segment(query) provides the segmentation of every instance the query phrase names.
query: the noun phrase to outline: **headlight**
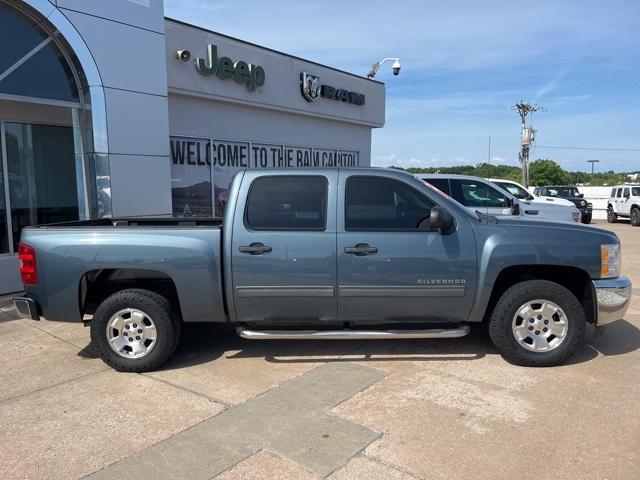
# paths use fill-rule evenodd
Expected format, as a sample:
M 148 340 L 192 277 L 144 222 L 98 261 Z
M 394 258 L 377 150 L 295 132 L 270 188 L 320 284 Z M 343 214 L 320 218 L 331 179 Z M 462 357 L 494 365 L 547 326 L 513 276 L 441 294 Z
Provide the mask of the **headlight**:
M 600 246 L 601 260 L 601 278 L 612 278 L 620 276 L 621 256 L 620 244 L 604 244 Z
M 583 199 L 580 203 L 580 205 L 584 207 L 585 205 L 586 207 L 587 202 L 584 200 Z
M 571 213 L 572 219 L 575 222 L 581 222 L 581 214 L 579 211 L 575 211 Z

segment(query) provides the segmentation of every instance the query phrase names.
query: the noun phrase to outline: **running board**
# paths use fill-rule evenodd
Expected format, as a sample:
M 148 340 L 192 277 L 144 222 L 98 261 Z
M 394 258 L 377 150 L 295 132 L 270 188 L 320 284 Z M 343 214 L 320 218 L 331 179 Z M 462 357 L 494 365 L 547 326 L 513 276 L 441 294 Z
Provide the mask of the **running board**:
M 413 339 L 436 338 L 458 338 L 467 335 L 470 331 L 470 327 L 466 325 L 455 328 L 447 329 L 398 330 L 250 330 L 240 326 L 236 330 L 238 335 L 245 339 L 256 340 L 285 340 L 290 339 L 317 340 L 344 340 L 377 339 Z

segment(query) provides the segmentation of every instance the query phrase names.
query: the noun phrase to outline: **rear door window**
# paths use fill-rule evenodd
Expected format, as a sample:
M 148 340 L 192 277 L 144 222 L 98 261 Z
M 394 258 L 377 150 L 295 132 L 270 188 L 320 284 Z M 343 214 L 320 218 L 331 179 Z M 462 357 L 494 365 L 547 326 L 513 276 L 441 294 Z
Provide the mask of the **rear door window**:
M 328 186 L 327 178 L 321 176 L 267 176 L 256 179 L 251 186 L 245 210 L 245 222 L 248 227 L 254 230 L 289 230 L 293 231 L 308 230 L 316 230 L 321 231 L 326 229 L 326 221 Z
M 616 198 L 621 198 L 622 194 L 622 190 L 624 189 L 620 188 L 617 191 Z
M 451 192 L 449 184 L 449 180 L 445 178 L 427 178 L 422 180 L 430 184 L 435 187 L 442 192 L 450 196 Z

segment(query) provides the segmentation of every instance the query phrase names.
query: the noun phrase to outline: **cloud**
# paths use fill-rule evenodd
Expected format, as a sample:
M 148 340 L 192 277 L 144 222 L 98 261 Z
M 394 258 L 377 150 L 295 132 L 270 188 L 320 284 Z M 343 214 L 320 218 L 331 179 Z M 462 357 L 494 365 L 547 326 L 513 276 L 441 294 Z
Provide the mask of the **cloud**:
M 542 97 L 556 89 L 561 79 L 567 75 L 571 69 L 573 65 L 567 65 L 560 70 L 556 76 L 537 91 L 533 101 L 539 101 Z

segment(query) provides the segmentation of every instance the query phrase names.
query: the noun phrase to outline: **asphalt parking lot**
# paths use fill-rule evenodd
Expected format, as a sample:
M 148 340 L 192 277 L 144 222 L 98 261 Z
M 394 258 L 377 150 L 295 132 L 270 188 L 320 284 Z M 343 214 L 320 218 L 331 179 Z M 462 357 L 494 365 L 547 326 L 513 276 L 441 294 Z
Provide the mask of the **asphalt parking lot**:
M 501 359 L 481 327 L 464 339 L 420 341 L 311 341 L 251 342 L 207 326 L 191 326 L 184 331 L 183 340 L 175 357 L 160 371 L 147 374 L 117 374 L 93 356 L 88 329 L 81 325 L 17 320 L 7 297 L 0 304 L 0 479 L 140 478 L 239 479 L 552 479 L 638 479 L 640 472 L 640 292 L 635 290 L 627 318 L 612 324 L 602 336 L 592 336 L 567 365 L 542 370 L 512 366 Z M 623 245 L 623 272 L 640 286 L 640 229 L 627 224 L 601 225 L 618 233 Z

